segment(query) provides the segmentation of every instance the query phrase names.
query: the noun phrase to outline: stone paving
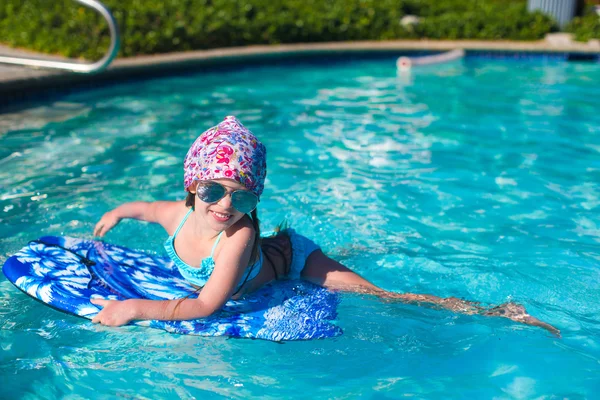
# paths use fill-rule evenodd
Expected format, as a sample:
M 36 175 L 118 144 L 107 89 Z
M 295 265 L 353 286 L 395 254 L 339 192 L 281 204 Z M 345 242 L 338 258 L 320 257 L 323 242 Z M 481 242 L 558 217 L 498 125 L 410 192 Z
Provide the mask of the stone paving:
M 253 59 L 258 60 L 264 57 L 281 56 L 292 56 L 306 54 L 352 52 L 356 51 L 427 50 L 449 50 L 453 49 L 526 52 L 588 53 L 600 55 L 600 44 L 597 40 L 586 43 L 574 42 L 564 36 L 550 36 L 545 40 L 533 42 L 501 41 L 439 41 L 427 40 L 405 41 L 377 41 L 343 42 L 238 47 L 134 57 L 115 59 L 108 69 L 93 76 L 70 72 L 0 64 L 0 98 L 20 92 L 34 91 L 52 87 L 59 87 L 73 83 L 90 81 L 96 79 L 111 79 L 136 75 L 141 72 L 156 70 L 166 70 L 174 68 L 187 68 L 197 65 L 206 65 L 225 62 L 227 60 Z M 49 59 L 66 60 L 61 57 L 42 55 L 24 50 L 17 50 L 0 45 L 0 55 L 37 57 Z

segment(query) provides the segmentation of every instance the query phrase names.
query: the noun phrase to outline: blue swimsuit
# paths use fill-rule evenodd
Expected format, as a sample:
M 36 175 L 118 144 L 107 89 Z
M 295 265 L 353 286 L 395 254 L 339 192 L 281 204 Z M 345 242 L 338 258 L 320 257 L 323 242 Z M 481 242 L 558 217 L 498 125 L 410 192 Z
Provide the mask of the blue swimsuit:
M 202 287 L 206 284 L 215 267 L 215 263 L 213 257 L 214 252 L 221 238 L 223 230 L 218 236 L 212 248 L 210 256 L 203 259 L 200 266 L 196 268 L 187 264 L 178 256 L 174 247 L 174 242 L 175 238 L 189 216 L 193 210 L 191 208 L 180 223 L 173 235 L 168 237 L 164 245 L 166 252 L 177 267 L 181 275 L 192 284 Z M 263 262 L 263 253 L 259 250 L 259 258 L 256 263 L 247 268 L 240 282 L 236 287 L 236 294 L 246 282 L 255 278 L 260 272 Z

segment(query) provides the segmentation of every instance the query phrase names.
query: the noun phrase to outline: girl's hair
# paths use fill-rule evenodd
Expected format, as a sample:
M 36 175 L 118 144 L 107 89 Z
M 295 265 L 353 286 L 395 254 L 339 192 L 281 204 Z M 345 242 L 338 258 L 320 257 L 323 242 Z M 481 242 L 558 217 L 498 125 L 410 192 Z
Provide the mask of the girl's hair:
M 249 216 L 253 226 L 255 233 L 254 242 L 250 258 L 250 265 L 253 265 L 258 259 L 259 255 L 259 251 L 261 243 L 260 236 L 260 227 L 259 220 L 257 216 L 257 209 L 254 209 Z M 188 192 L 185 203 L 186 207 L 190 207 L 195 208 L 195 199 L 196 197 L 194 193 Z

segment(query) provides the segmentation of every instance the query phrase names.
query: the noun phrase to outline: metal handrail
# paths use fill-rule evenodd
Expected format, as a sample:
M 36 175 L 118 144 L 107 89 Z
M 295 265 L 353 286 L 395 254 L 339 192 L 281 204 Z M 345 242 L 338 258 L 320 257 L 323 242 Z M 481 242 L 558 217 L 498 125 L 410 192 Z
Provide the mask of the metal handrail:
M 0 56 L 0 63 L 23 65 L 34 67 L 48 68 L 68 70 L 81 73 L 91 73 L 98 72 L 106 68 L 112 61 L 115 57 L 119 49 L 120 38 L 116 22 L 110 11 L 100 2 L 96 0 L 75 0 L 78 2 L 95 10 L 101 14 L 107 22 L 109 27 L 111 38 L 110 48 L 103 58 L 91 64 L 71 62 L 54 61 L 37 59 L 32 59 L 16 57 Z

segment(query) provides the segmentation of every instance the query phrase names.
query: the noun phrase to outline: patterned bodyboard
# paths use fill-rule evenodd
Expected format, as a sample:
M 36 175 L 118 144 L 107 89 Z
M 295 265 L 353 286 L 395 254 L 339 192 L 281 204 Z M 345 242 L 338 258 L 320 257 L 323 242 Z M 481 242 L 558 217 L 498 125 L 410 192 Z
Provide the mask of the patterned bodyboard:
M 196 289 L 187 282 L 168 258 L 101 242 L 75 238 L 46 236 L 31 242 L 4 263 L 3 272 L 8 279 L 25 293 L 60 311 L 91 319 L 98 313 L 99 308 L 89 302 L 92 297 L 120 300 L 134 298 L 165 300 L 182 298 L 194 293 Z M 207 336 L 225 336 L 262 339 L 277 341 L 304 340 L 334 337 L 341 334 L 341 330 L 334 322 L 337 315 L 338 295 L 328 290 L 304 281 L 295 280 L 281 280 L 266 286 L 242 299 L 228 301 L 222 310 L 206 318 L 187 321 L 134 321 L 135 325 L 157 328 L 173 333 Z

